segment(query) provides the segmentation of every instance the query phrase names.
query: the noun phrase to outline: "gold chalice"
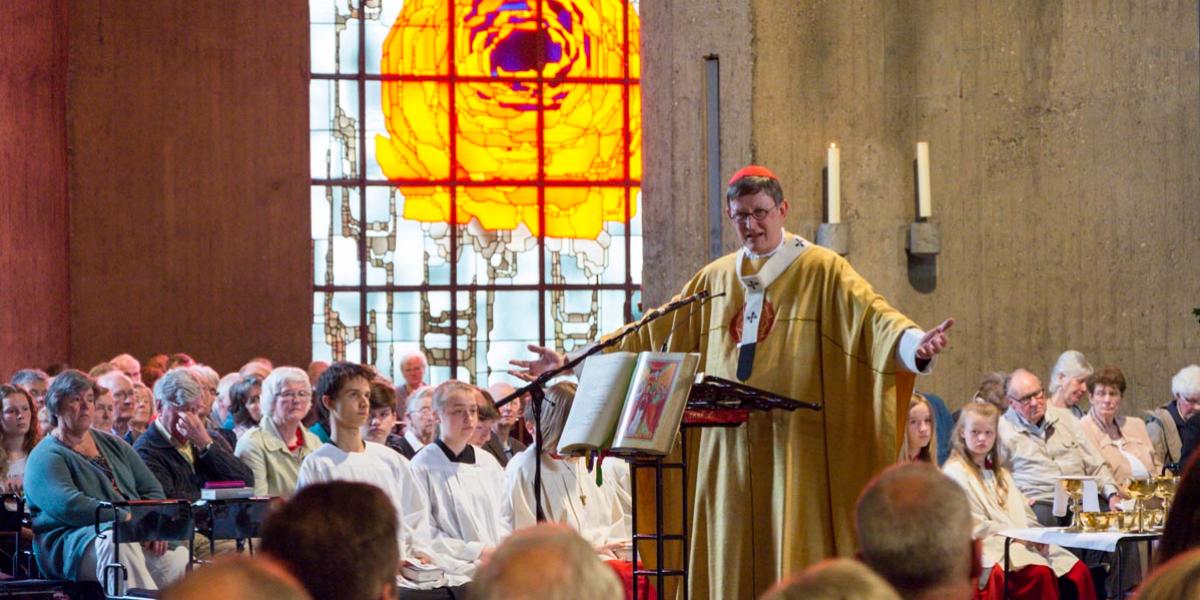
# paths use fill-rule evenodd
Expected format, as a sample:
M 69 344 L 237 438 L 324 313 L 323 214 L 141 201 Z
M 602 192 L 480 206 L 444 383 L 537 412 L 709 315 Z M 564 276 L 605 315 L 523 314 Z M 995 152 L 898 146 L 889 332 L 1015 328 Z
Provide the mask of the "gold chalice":
M 1132 512 L 1119 511 L 1113 513 L 1117 529 L 1123 532 L 1128 532 L 1134 528 L 1136 524 L 1136 514 Z
M 1160 528 L 1164 526 L 1166 512 L 1160 508 L 1146 510 L 1146 518 L 1149 526 L 1153 528 Z
M 1149 527 L 1147 524 L 1144 500 L 1154 495 L 1158 485 L 1155 479 L 1150 477 L 1133 479 L 1128 483 L 1127 489 L 1130 495 L 1135 501 L 1135 506 L 1136 520 L 1135 527 L 1129 531 L 1136 533 L 1145 533 L 1149 531 Z
M 1179 476 L 1169 475 L 1164 475 L 1155 478 L 1156 486 L 1154 494 L 1155 497 L 1162 499 L 1162 508 L 1164 515 L 1169 514 L 1170 505 L 1177 488 L 1179 480 Z
M 1075 532 L 1083 531 L 1084 525 L 1081 520 L 1082 504 L 1083 479 L 1073 478 L 1062 478 L 1061 482 L 1071 504 L 1072 520 L 1066 531 Z

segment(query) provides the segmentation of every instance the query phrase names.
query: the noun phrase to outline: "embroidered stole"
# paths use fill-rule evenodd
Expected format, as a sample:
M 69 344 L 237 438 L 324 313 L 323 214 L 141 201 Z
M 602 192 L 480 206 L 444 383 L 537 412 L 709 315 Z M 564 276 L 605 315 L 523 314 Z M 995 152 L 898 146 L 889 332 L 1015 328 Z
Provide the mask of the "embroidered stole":
M 759 327 L 762 316 L 766 290 L 808 247 L 807 242 L 800 237 L 785 232 L 784 239 L 780 246 L 755 275 L 742 275 L 743 265 L 747 258 L 745 248 L 740 249 L 736 264 L 737 278 L 742 285 L 746 296 L 742 317 L 741 339 L 739 343 L 737 378 L 742 381 L 746 381 L 752 373 L 754 356 L 759 333 Z

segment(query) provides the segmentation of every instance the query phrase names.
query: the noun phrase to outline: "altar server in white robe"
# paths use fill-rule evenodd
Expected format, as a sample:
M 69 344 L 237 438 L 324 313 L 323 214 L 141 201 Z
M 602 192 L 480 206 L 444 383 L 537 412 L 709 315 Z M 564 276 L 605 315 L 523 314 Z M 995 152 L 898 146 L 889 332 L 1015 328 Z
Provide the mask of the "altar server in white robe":
M 381 444 L 365 441 L 361 430 L 370 417 L 370 373 L 359 365 L 347 362 L 335 362 L 323 373 L 318 383 L 315 395 L 325 406 L 329 422 L 325 424 L 331 435 L 331 441 L 306 457 L 299 470 L 298 489 L 316 483 L 332 481 L 354 481 L 374 485 L 385 492 L 395 507 L 400 525 L 397 534 L 401 563 L 433 564 L 445 571 L 445 578 L 418 583 L 400 577 L 396 579 L 402 589 L 423 590 L 464 585 L 470 579 L 456 573 L 456 563 L 436 551 L 430 542 L 431 536 L 427 503 L 422 495 L 406 459 L 395 451 Z
M 1008 458 L 1003 444 L 997 444 L 997 433 L 1000 411 L 991 404 L 971 403 L 964 406 L 951 438 L 951 453 L 942 471 L 963 488 L 968 498 L 975 523 L 974 537 L 983 541 L 984 581 L 988 581 L 989 569 L 1003 569 L 1005 539 L 999 532 L 1009 529 L 1037 527 L 1038 523 L 1027 499 L 1018 488 L 1007 465 Z M 1014 542 L 1010 550 L 1012 570 L 1008 576 L 1010 592 L 1014 598 L 1035 598 L 1058 597 L 1059 578 L 1074 584 L 1078 599 L 1096 598 L 1096 590 L 1086 565 L 1065 549 L 1054 545 Z M 990 593 L 1003 594 L 1003 588 Z
M 631 529 L 627 527 L 616 489 L 618 485 L 617 478 L 604 477 L 603 487 L 596 483 L 596 470 L 588 471 L 583 458 L 563 457 L 555 453 L 577 387 L 571 383 L 558 383 L 547 390 L 542 410 L 542 433 L 544 441 L 544 453 L 542 457 L 542 507 L 547 521 L 564 523 L 575 529 L 605 558 L 627 558 L 624 554 L 631 541 Z M 527 449 L 514 456 L 505 469 L 514 530 L 537 523 L 533 484 L 535 476 L 536 444 L 531 444 Z M 527 428 L 534 430 L 533 406 L 531 401 L 526 407 Z
M 474 386 L 455 380 L 449 380 L 439 385 L 433 392 L 432 406 L 439 420 L 439 434 L 435 441 L 417 453 L 411 463 L 413 473 L 422 494 L 429 502 L 430 519 L 436 550 L 457 560 L 456 572 L 471 578 L 479 565 L 511 531 L 511 512 L 503 507 L 507 502 L 503 468 L 491 454 L 469 443 L 478 425 Z

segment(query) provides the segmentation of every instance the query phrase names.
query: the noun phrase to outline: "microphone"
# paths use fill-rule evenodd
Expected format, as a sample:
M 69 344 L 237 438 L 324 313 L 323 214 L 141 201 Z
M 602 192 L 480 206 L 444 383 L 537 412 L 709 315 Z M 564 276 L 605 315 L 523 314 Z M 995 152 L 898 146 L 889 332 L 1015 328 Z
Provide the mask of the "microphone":
M 684 306 L 688 306 L 688 317 L 689 319 L 696 303 L 703 304 L 714 298 L 727 295 L 723 292 L 713 295 L 707 290 L 703 290 L 698 293 L 693 295 L 668 304 L 647 314 L 648 318 L 644 317 L 643 324 Z M 682 321 L 674 325 L 660 346 L 659 352 L 666 352 L 667 345 L 675 332 L 682 323 Z M 662 314 L 654 314 L 658 312 Z
M 708 290 L 701 290 L 700 292 L 656 308 L 644 314 L 642 321 L 643 324 L 648 323 L 687 305 L 710 298 L 711 294 Z M 723 293 L 718 295 L 725 295 Z

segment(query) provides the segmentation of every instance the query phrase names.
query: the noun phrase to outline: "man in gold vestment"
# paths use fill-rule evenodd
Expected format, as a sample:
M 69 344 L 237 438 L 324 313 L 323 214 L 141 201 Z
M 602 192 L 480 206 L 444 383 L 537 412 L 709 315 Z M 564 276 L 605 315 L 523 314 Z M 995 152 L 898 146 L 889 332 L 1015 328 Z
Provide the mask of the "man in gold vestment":
M 660 349 L 665 340 L 668 351 L 701 353 L 701 371 L 796 399 L 822 405 L 822 411 L 755 413 L 745 426 L 688 431 L 692 481 L 689 568 L 692 599 L 754 599 L 778 580 L 828 556 L 854 552 L 853 511 L 857 495 L 876 471 L 893 462 L 916 372 L 928 372 L 933 357 L 945 347 L 952 318 L 926 333 L 887 303 L 841 256 L 783 231 L 788 206 L 776 177 L 766 168 L 750 166 L 733 175 L 727 193 L 727 207 L 743 248 L 707 265 L 685 285 L 677 299 L 706 290 L 715 296 L 710 302 L 675 311 L 625 338 L 615 349 L 634 352 Z M 552 350 L 531 345 L 538 359 L 512 362 L 530 376 L 562 363 L 562 357 Z

